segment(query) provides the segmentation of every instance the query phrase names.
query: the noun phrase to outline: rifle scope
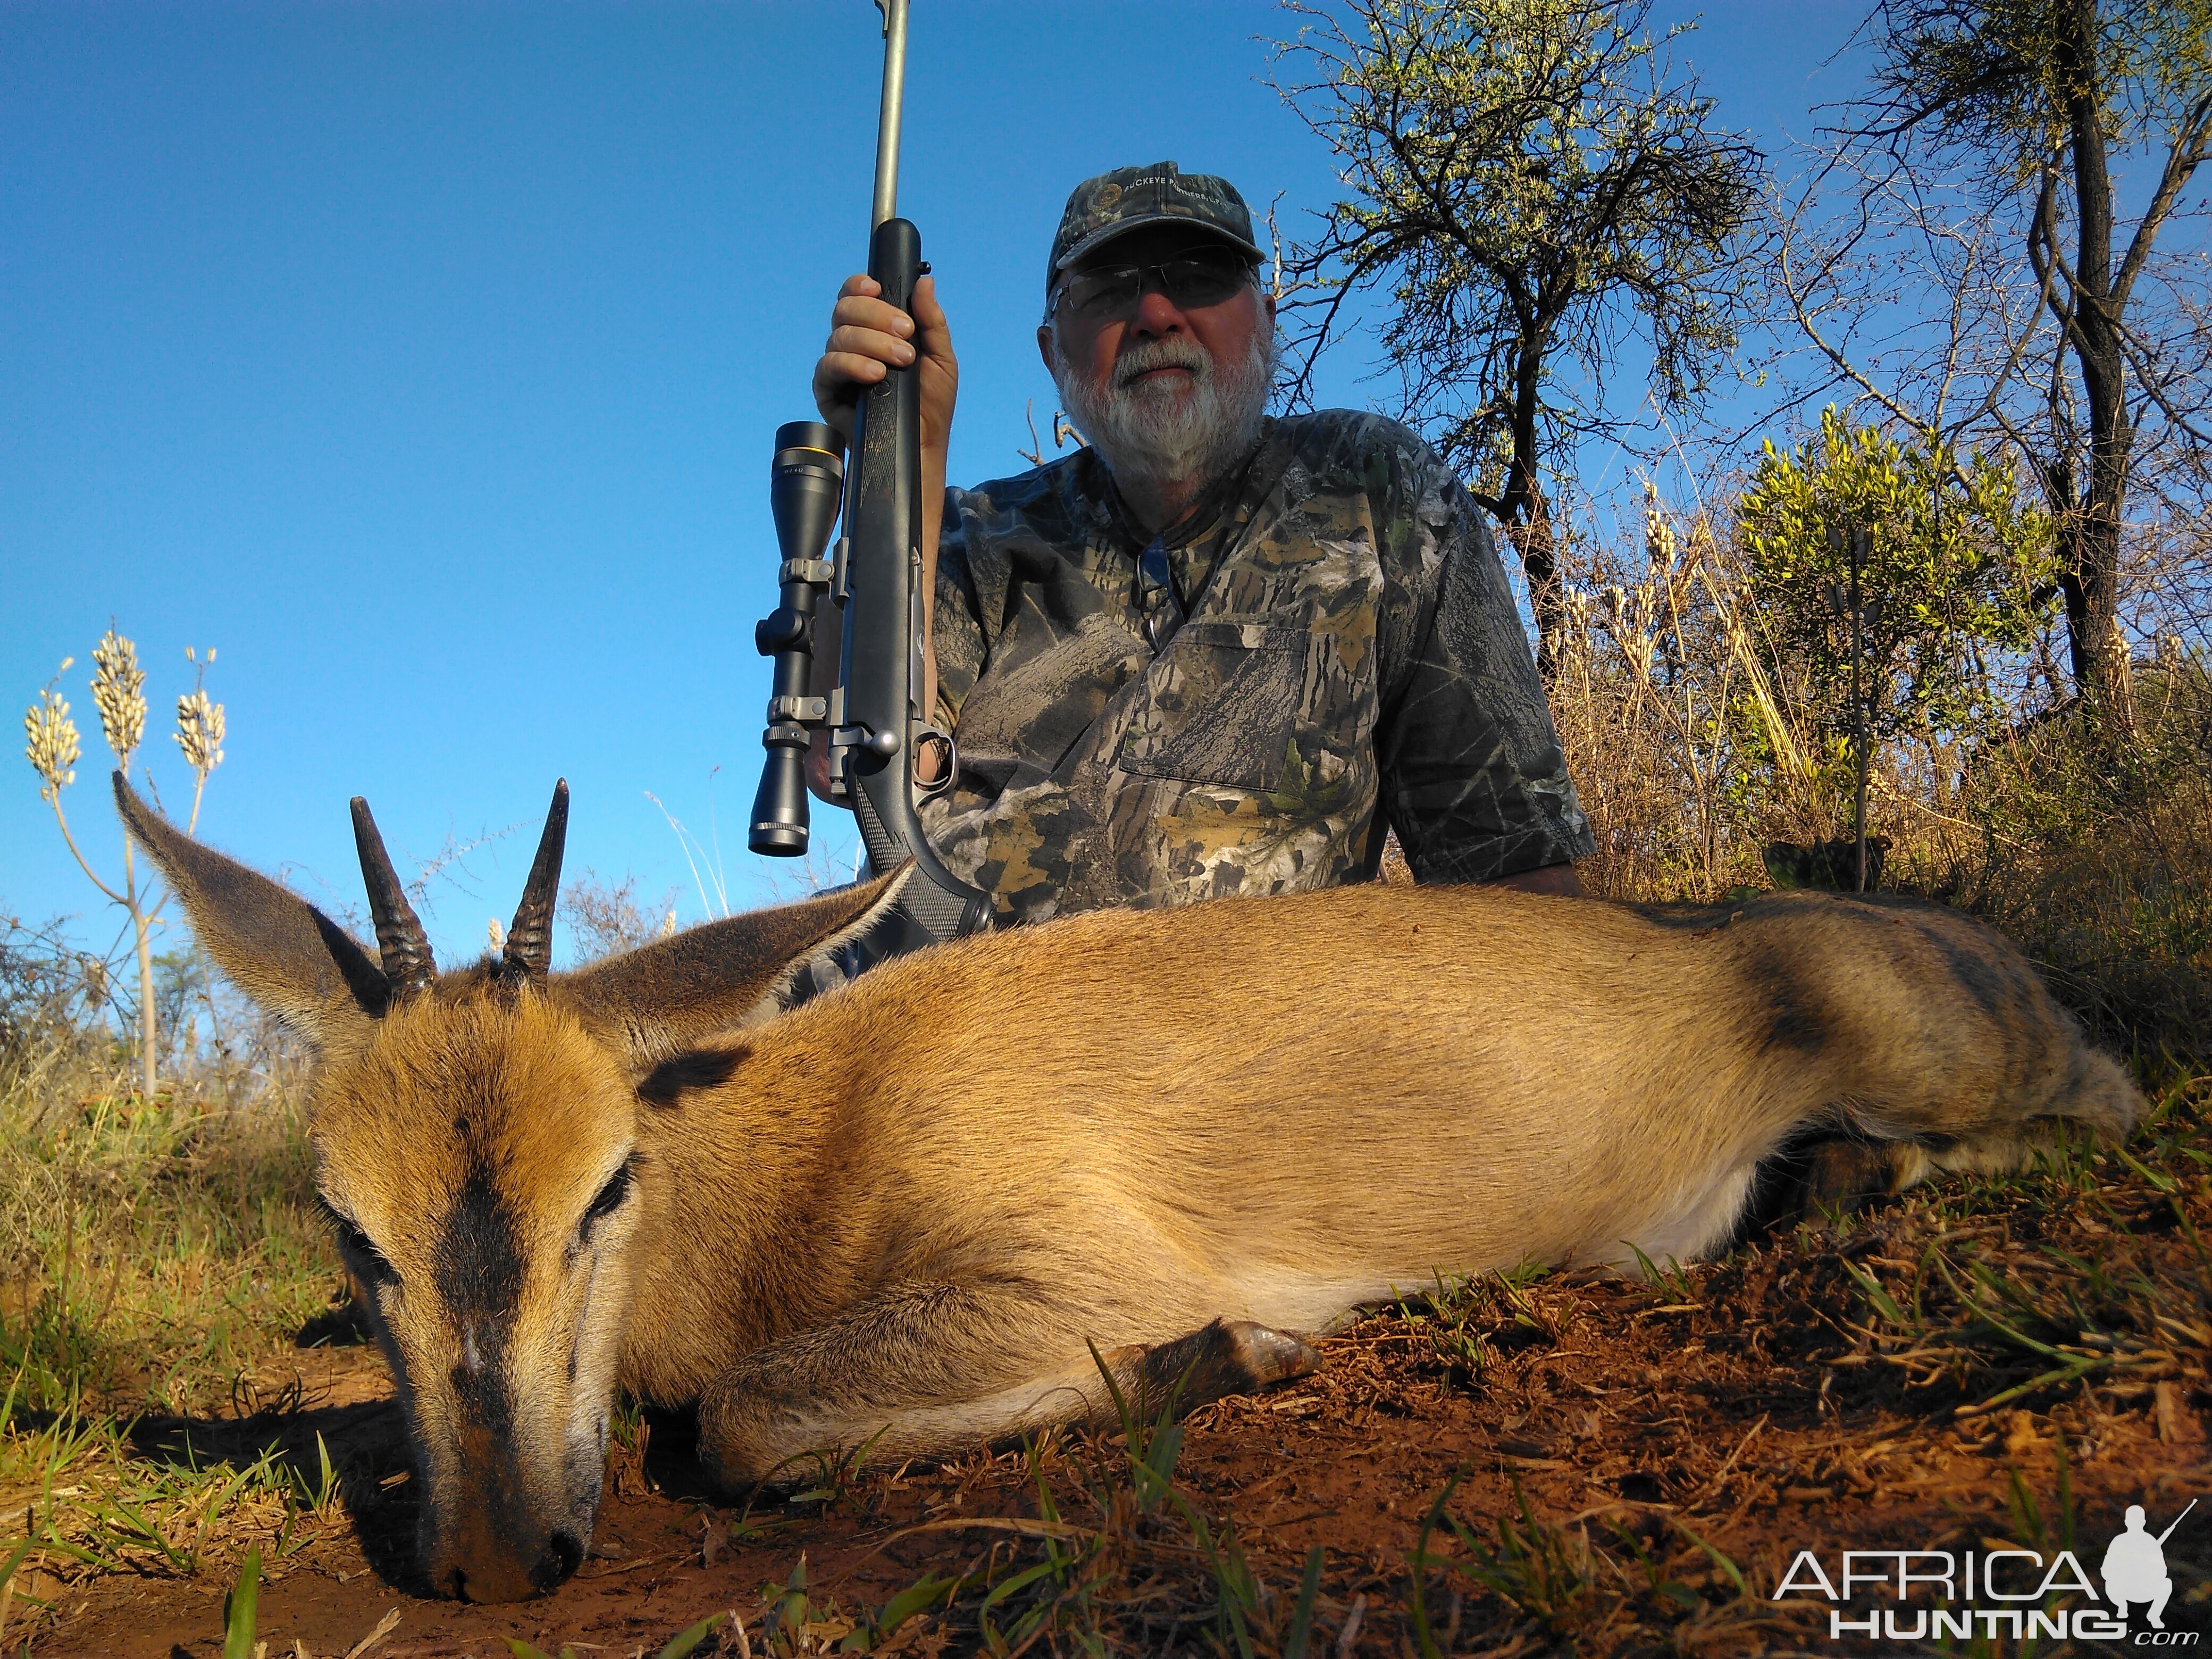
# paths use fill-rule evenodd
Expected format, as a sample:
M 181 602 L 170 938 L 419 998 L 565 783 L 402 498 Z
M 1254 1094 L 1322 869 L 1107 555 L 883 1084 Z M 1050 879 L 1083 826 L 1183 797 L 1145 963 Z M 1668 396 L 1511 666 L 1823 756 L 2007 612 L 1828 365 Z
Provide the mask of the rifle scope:
M 823 556 L 839 513 L 844 482 L 843 441 L 833 428 L 815 421 L 787 423 L 777 429 L 771 471 L 771 504 L 781 551 L 779 607 L 756 626 L 756 648 L 775 662 L 763 745 L 769 754 L 755 801 L 748 843 L 754 854 L 795 857 L 806 851 L 810 825 L 805 770 L 811 732 L 826 721 L 829 698 L 808 696 L 818 601 L 830 584 L 833 565 Z

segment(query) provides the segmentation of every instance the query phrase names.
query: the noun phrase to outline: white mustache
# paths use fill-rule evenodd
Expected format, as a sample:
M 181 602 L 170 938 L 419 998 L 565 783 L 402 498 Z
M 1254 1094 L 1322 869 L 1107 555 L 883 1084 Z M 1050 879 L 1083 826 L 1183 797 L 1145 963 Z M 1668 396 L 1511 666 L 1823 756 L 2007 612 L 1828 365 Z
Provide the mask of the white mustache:
M 1164 337 L 1152 340 L 1137 342 L 1123 349 L 1115 366 L 1115 380 L 1117 386 L 1127 387 L 1146 374 L 1162 368 L 1188 369 L 1199 381 L 1208 378 L 1212 366 L 1206 353 L 1194 343 L 1174 337 Z

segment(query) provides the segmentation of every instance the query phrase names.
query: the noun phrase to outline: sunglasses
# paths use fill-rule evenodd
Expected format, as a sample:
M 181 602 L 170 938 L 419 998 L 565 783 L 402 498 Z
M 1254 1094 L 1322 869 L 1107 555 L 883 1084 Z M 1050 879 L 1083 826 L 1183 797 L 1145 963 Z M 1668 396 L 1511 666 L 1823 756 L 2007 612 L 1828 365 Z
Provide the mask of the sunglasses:
M 1085 269 L 1067 275 L 1056 294 L 1075 313 L 1090 318 L 1107 317 L 1133 308 L 1149 289 L 1156 289 L 1178 308 L 1204 307 L 1224 301 L 1249 283 L 1253 267 L 1247 257 L 1231 247 L 1196 248 L 1154 263 Z

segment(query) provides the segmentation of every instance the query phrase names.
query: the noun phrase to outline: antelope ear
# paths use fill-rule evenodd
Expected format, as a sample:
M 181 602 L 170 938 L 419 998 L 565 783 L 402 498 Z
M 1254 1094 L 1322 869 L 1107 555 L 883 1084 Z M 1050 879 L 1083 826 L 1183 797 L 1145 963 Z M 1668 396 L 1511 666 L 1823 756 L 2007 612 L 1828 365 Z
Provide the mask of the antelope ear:
M 112 775 L 118 809 L 131 835 L 156 863 L 185 909 L 196 936 L 222 968 L 254 1002 L 322 1051 L 363 1033 L 388 1002 L 389 987 L 380 967 L 355 939 L 320 912 L 279 884 L 180 833 L 135 793 L 120 771 Z
M 712 1036 L 754 1026 L 848 979 L 866 964 L 904 946 L 903 916 L 895 906 L 915 867 L 909 863 L 874 881 L 824 893 L 799 902 L 740 915 L 696 927 L 554 980 L 555 986 L 582 1018 L 628 1054 L 640 1073 Z

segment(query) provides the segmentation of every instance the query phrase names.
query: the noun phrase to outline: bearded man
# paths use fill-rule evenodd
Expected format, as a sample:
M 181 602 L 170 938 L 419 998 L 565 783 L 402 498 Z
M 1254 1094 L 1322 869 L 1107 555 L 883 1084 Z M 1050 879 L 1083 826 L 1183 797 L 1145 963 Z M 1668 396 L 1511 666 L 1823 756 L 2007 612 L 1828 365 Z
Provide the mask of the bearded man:
M 1277 354 L 1274 313 L 1246 203 L 1228 182 L 1163 162 L 1086 179 L 1070 197 L 1048 258 L 1039 352 L 1088 447 L 1016 477 L 964 489 L 944 488 L 957 372 L 946 318 L 927 276 L 915 284 L 911 317 L 888 304 L 866 276 L 844 283 L 812 385 L 822 416 L 849 437 L 857 398 L 893 366 L 920 365 L 927 641 L 921 704 L 957 742 L 950 784 L 920 809 L 933 844 L 949 869 L 991 894 L 1001 923 L 1110 904 L 1164 905 L 1232 893 L 1276 893 L 1373 878 L 1391 827 L 1418 881 L 1492 881 L 1544 892 L 1578 893 L 1571 861 L 1591 847 L 1505 576 L 1480 511 L 1441 459 L 1402 425 L 1343 410 L 1273 420 L 1267 414 Z M 920 775 L 934 781 L 945 757 L 919 754 Z M 818 794 L 827 779 L 819 744 L 811 775 Z

